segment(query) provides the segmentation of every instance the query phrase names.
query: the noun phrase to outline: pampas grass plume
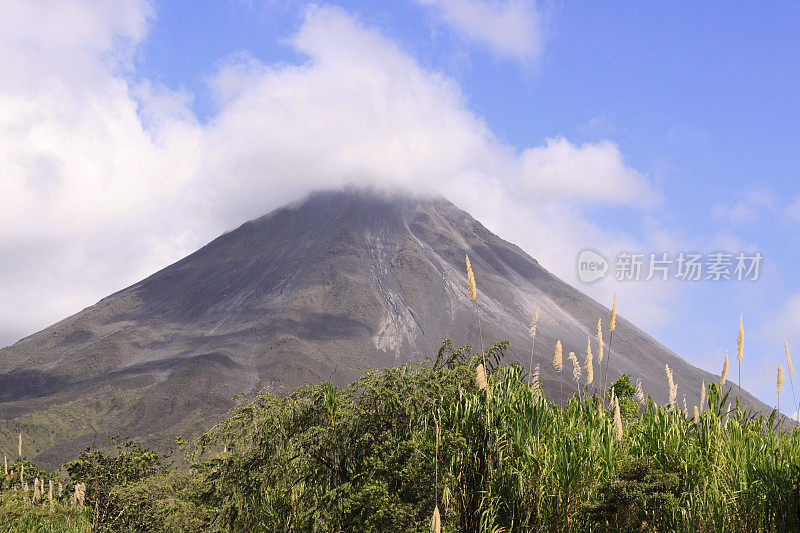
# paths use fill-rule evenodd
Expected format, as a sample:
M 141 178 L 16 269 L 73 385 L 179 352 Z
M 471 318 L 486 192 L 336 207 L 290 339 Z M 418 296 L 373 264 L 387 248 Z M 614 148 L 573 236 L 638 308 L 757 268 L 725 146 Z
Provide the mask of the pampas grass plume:
M 620 407 L 618 398 L 615 398 L 614 409 L 614 420 L 613 420 L 615 431 L 617 441 L 622 441 L 623 437 L 623 429 L 621 417 Z
M 532 339 L 531 343 L 531 347 L 530 360 L 528 368 L 529 372 L 532 371 L 533 362 L 534 356 L 535 340 L 540 313 L 540 309 L 538 305 L 536 311 L 536 312 L 530 328 L 529 333 Z M 529 387 L 531 384 L 531 376 L 529 376 L 528 381 Z
M 537 306 L 537 308 L 534 319 L 529 330 L 530 336 L 535 338 L 537 332 L 537 328 L 539 319 L 540 308 Z
M 645 402 L 645 398 L 642 386 L 641 379 L 637 379 L 637 383 L 635 395 L 634 396 L 637 402 L 643 405 Z
M 479 390 L 483 391 L 487 389 L 488 384 L 485 369 L 483 365 L 479 363 L 476 369 L 476 384 Z
M 743 357 L 744 339 L 745 338 L 744 334 L 743 323 L 743 316 L 744 315 L 740 314 L 740 323 L 738 336 L 737 341 L 737 361 L 740 363 Z
M 599 319 L 597 329 L 597 338 L 599 347 L 598 352 L 598 364 L 602 364 L 603 359 L 604 355 L 604 342 L 602 332 L 602 321 L 603 320 Z
M 18 441 L 18 455 L 20 459 L 22 456 L 22 436 L 20 431 Z
M 476 282 L 475 278 L 468 255 L 466 255 L 466 261 L 468 280 L 468 295 L 470 299 L 475 300 L 477 299 L 477 291 Z
M 668 404 L 671 408 L 675 408 L 676 404 L 677 394 L 677 386 L 674 381 L 673 374 L 668 365 L 665 365 L 665 370 L 667 377 L 668 381 L 669 395 L 669 400 Z
M 697 406 L 695 404 L 694 409 L 694 422 L 695 424 L 699 424 L 699 410 Z
M 441 533 L 441 519 L 440 512 L 438 506 L 436 506 L 433 513 L 431 521 L 431 529 L 432 533 Z
M 53 488 L 53 481 L 49 479 L 49 484 L 48 499 L 51 513 L 54 512 Z
M 793 365 L 790 355 L 790 351 L 786 339 L 784 339 L 786 356 L 787 363 L 787 367 L 790 377 L 792 378 L 796 377 L 795 371 Z
M 563 349 L 561 341 L 558 341 L 556 345 L 554 358 L 553 363 L 554 368 L 561 373 L 563 370 Z
M 706 397 L 706 385 L 704 380 L 702 383 L 701 389 L 700 400 L 700 409 L 703 410 L 705 409 Z
M 581 374 L 581 369 L 577 359 L 574 352 L 570 352 L 568 358 L 572 361 L 573 365 L 573 381 L 579 382 Z
M 616 291 L 614 294 L 613 305 L 610 317 L 609 327 L 609 331 L 612 332 L 615 330 L 617 311 Z
M 779 396 L 782 393 L 783 389 L 784 381 L 784 377 L 783 366 L 779 364 L 777 371 L 777 392 Z
M 71 501 L 75 504 L 80 508 L 84 508 L 85 498 L 85 494 L 86 488 L 85 484 L 81 482 L 75 485 L 75 489 Z
M 593 356 L 591 346 L 591 338 L 587 336 L 587 348 L 586 365 L 587 377 L 586 381 L 587 385 L 592 384 L 593 380 Z
M 729 362 L 728 356 L 728 352 L 726 351 L 723 367 L 721 375 L 720 383 L 721 389 L 725 385 L 727 378 Z

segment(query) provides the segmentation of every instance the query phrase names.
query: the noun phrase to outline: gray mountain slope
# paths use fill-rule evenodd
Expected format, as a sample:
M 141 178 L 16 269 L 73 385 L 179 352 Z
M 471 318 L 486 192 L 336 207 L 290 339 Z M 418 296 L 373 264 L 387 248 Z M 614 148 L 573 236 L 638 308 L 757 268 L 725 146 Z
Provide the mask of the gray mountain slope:
M 366 368 L 396 365 L 434 355 L 444 338 L 452 338 L 457 345 L 479 343 L 474 303 L 466 298 L 465 253 L 469 253 L 478 282 L 478 300 L 485 346 L 504 339 L 510 341 L 509 357 L 528 363 L 530 349 L 529 325 L 538 305 L 541 309 L 534 362 L 541 364 L 543 386 L 550 397 L 558 398 L 559 378 L 551 364 L 557 339 L 565 344 L 565 392 L 576 391 L 566 354 L 573 350 L 583 363 L 588 334 L 594 338 L 599 317 L 607 324 L 609 310 L 551 274 L 518 247 L 499 238 L 465 212 L 446 201 L 352 190 L 311 194 L 305 201 L 276 210 L 225 234 L 184 259 L 50 327 L 0 351 L 0 445 L 14 451 L 17 431 L 24 433 L 27 455 L 46 465 L 58 465 L 88 445 L 104 443 L 106 433 L 134 437 L 162 450 L 170 447 L 176 435 L 192 436 L 222 419 L 240 394 L 249 397 L 262 392 L 286 393 L 305 382 L 329 379 L 342 386 L 355 380 Z M 680 404 L 684 394 L 690 410 L 698 403 L 701 384 L 719 378 L 694 367 L 619 316 L 613 342 L 609 382 L 624 372 L 642 380 L 644 390 L 662 405 L 668 396 L 664 364 L 674 370 Z M 767 408 L 743 392 L 745 401 Z

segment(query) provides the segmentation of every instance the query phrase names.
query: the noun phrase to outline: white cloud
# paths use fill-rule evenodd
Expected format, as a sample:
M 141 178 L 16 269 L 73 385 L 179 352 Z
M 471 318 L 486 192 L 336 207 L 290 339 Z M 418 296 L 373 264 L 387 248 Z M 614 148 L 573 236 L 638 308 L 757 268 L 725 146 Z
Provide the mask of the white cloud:
M 736 202 L 729 204 L 723 204 L 715 206 L 712 210 L 712 217 L 718 220 L 742 224 L 755 222 L 764 214 L 774 208 L 775 202 L 774 196 L 770 191 L 764 190 L 757 190 L 749 192 Z
M 395 44 L 339 9 L 312 7 L 290 45 L 309 58 L 302 63 L 266 65 L 244 54 L 226 60 L 211 80 L 220 109 L 207 125 L 200 125 L 188 108 L 192 95 L 172 92 L 149 82 L 133 85 L 120 72 L 145 34 L 151 8 L 144 2 L 120 2 L 106 9 L 104 3 L 75 3 L 80 9 L 62 14 L 59 42 L 67 43 L 84 73 L 80 77 L 55 64 L 62 58 L 41 28 L 26 34 L 0 32 L 0 59 L 19 53 L 30 85 L 0 86 L 0 245 L 4 282 L 0 292 L 0 324 L 19 335 L 45 326 L 183 256 L 220 233 L 317 188 L 348 184 L 377 185 L 441 193 L 486 223 L 489 228 L 519 244 L 566 281 L 575 281 L 575 260 L 582 247 L 591 246 L 605 250 L 638 249 L 630 239 L 610 235 L 581 215 L 585 203 L 642 205 L 655 196 L 644 177 L 625 165 L 618 147 L 609 141 L 576 146 L 562 138 L 550 139 L 545 146 L 519 151 L 499 141 L 483 121 L 467 108 L 465 96 L 452 80 L 423 68 Z M 652 304 L 672 297 L 663 288 L 639 286 L 627 290 L 631 318 L 661 320 L 668 307 Z M 9 29 L 23 26 L 35 18 L 27 2 L 17 2 L 4 21 Z M 608 301 L 612 287 L 603 284 L 588 288 L 591 294 Z M 40 1 L 33 5 L 41 11 L 63 3 Z
M 787 217 L 791 220 L 796 221 L 800 221 L 800 200 L 786 208 L 785 213 Z
M 419 4 L 431 6 L 443 21 L 465 37 L 485 45 L 496 55 L 528 62 L 538 59 L 542 55 L 544 38 L 542 25 L 543 17 L 532 0 L 414 0 Z
M 0 78 L 0 91 L 29 97 L 33 93 L 70 93 L 69 96 L 79 96 L 82 88 L 91 85 L 95 86 L 108 82 L 108 72 L 130 67 L 130 59 L 137 43 L 145 36 L 153 11 L 146 0 L 75 0 L 68 2 L 45 0 L 4 0 L 0 20 L 0 63 L 3 67 L 3 74 Z
M 587 202 L 608 203 L 652 203 L 657 197 L 643 176 L 633 169 L 625 165 L 622 154 L 616 144 L 609 141 L 603 141 L 593 144 L 588 143 L 577 147 L 562 137 L 552 139 L 548 139 L 546 145 L 525 150 L 521 156 L 522 167 L 521 176 L 521 183 L 541 194 L 555 197 L 564 196 L 575 197 Z
M 137 45 L 146 35 L 152 11 L 146 1 L 14 1 L 4 2 L 0 26 L 0 144 L 0 260 L 3 282 L 0 298 L 4 342 L 35 331 L 134 281 L 199 244 L 179 228 L 178 217 L 166 215 L 193 174 L 201 133 L 185 112 L 171 119 L 182 98 L 148 86 L 132 87 L 125 80 Z M 145 129 L 138 112 L 153 109 L 151 129 Z M 142 109 L 134 96 L 142 94 L 149 103 Z

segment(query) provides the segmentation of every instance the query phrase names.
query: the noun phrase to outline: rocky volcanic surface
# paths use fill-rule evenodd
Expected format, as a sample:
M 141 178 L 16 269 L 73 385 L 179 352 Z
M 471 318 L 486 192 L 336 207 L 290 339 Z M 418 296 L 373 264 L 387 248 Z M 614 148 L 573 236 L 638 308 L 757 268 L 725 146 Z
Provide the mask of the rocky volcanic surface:
M 222 419 L 242 399 L 263 392 L 286 393 L 304 382 L 330 380 L 342 386 L 351 382 L 366 368 L 396 365 L 434 355 L 445 337 L 458 344 L 479 344 L 474 304 L 466 298 L 465 253 L 469 253 L 478 282 L 480 310 L 486 346 L 504 338 L 511 342 L 509 356 L 527 363 L 530 352 L 528 329 L 537 306 L 542 307 L 534 361 L 541 363 L 544 391 L 557 396 L 559 381 L 551 365 L 556 340 L 564 341 L 565 377 L 572 372 L 566 354 L 574 350 L 583 362 L 588 335 L 595 336 L 598 317 L 607 324 L 609 310 L 549 273 L 520 248 L 497 237 L 469 215 L 444 199 L 429 200 L 359 191 L 315 193 L 300 203 L 282 208 L 223 235 L 190 256 L 48 328 L 0 351 L 0 444 L 9 451 L 16 449 L 16 432 L 22 431 L 28 455 L 45 465 L 58 465 L 91 444 L 103 444 L 108 433 L 135 437 L 161 450 L 171 447 L 176 435 L 193 436 Z M 665 363 L 674 371 L 680 404 L 685 393 L 690 411 L 699 401 L 700 382 L 719 378 L 695 368 L 620 316 L 615 333 L 610 380 L 625 372 L 640 380 L 657 403 L 666 403 Z M 565 390 L 574 391 L 574 384 L 565 378 Z M 745 400 L 765 407 L 748 394 Z

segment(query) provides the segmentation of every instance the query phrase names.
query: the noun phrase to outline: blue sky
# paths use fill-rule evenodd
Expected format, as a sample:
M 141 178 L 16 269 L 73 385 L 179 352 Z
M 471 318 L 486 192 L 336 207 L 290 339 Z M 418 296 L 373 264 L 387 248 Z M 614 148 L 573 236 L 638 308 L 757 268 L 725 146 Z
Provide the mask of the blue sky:
M 314 4 L 281 1 L 105 2 L 85 0 L 35 7 L 12 0 L 0 36 L 0 62 L 7 74 L 0 81 L 0 135 L 6 232 L 0 232 L 0 249 L 10 283 L 0 291 L 3 308 L 0 344 L 9 343 L 65 316 L 181 257 L 229 228 L 322 186 L 369 183 L 442 193 L 582 290 L 606 303 L 619 290 L 621 312 L 694 364 L 718 372 L 725 348 L 735 351 L 739 313 L 745 314 L 747 387 L 772 404 L 776 366 L 784 361 L 783 338 L 800 347 L 800 283 L 794 273 L 800 257 L 796 235 L 800 220 L 799 86 L 800 4 L 787 2 L 755 3 L 534 2 L 477 0 L 422 0 L 385 3 L 348 1 Z M 578 251 L 591 247 L 611 259 L 619 252 L 762 252 L 765 258 L 760 280 L 753 282 L 646 282 L 581 284 L 575 272 Z

